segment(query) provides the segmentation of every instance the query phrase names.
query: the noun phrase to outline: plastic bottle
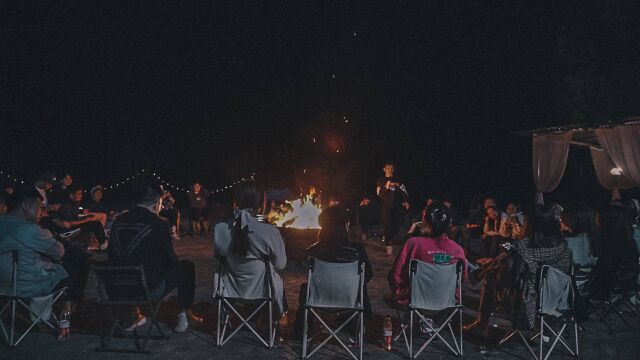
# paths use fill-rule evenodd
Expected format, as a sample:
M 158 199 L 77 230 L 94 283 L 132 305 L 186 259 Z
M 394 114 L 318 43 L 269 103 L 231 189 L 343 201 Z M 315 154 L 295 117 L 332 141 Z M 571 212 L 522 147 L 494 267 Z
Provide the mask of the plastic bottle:
M 279 336 L 278 338 L 279 342 L 283 342 L 286 339 L 288 330 L 289 323 L 288 319 L 288 315 L 289 314 L 285 313 L 278 319 L 278 324 Z
M 383 345 L 385 350 L 387 351 L 391 351 L 392 347 L 392 320 L 391 315 L 387 314 L 384 316 L 383 323 Z
M 70 335 L 70 317 L 71 315 L 69 310 L 65 307 L 62 311 L 59 317 L 58 322 L 59 335 L 58 336 L 58 341 L 65 341 Z

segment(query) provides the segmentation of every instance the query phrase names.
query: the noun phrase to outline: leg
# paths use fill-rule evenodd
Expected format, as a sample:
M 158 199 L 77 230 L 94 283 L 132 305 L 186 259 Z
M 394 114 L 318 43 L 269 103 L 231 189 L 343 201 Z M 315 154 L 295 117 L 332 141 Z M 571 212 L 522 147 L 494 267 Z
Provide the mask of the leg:
M 93 233 L 96 237 L 101 245 L 105 242 L 106 238 L 103 225 L 98 221 L 91 221 L 89 222 L 81 225 L 80 228 L 81 228 L 83 232 Z
M 380 210 L 380 219 L 382 223 L 383 229 L 383 239 L 385 244 L 389 244 L 391 239 L 392 229 L 392 221 L 391 217 L 392 215 L 392 211 L 390 207 L 383 205 Z

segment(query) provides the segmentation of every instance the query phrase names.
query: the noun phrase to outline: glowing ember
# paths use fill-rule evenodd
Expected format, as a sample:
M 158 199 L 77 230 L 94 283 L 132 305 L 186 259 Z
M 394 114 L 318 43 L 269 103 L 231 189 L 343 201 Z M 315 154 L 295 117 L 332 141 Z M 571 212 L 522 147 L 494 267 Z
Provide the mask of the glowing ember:
M 287 201 L 283 207 L 283 212 L 277 214 L 269 213 L 270 221 L 278 227 L 282 227 L 302 229 L 321 229 L 317 219 L 322 211 L 320 204 L 314 203 L 316 192 L 314 188 L 310 188 L 309 194 L 303 196 L 302 198 L 291 201 Z

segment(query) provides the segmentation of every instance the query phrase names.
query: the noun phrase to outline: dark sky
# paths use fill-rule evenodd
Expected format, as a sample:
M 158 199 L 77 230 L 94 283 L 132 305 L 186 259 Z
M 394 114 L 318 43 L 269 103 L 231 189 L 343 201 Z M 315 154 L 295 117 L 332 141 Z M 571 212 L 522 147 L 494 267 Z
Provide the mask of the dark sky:
M 478 191 L 519 197 L 532 194 L 530 140 L 512 132 L 570 122 L 580 110 L 587 116 L 635 110 L 638 73 L 638 32 L 633 23 L 637 8 L 631 1 L 577 2 L 515 1 L 430 1 L 405 3 L 372 1 L 216 2 L 200 5 L 158 2 L 144 6 L 127 2 L 25 2 L 8 8 L 2 23 L 0 138 L 5 148 L 0 154 L 0 166 L 30 180 L 42 170 L 69 171 L 87 185 L 119 179 L 142 167 L 157 169 L 168 180 L 186 185 L 197 178 L 214 187 L 255 171 L 263 185 L 293 185 L 317 183 L 332 191 L 371 190 L 383 161 L 395 161 L 415 198 L 430 194 L 466 197 Z M 581 164 L 568 175 L 569 183 L 587 178 L 589 192 L 595 182 Z

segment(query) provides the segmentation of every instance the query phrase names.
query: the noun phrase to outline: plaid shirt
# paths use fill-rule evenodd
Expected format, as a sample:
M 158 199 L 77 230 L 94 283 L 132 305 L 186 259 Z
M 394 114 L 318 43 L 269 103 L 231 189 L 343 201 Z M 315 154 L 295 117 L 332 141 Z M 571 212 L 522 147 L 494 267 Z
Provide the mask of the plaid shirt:
M 514 243 L 513 245 L 516 255 L 514 259 L 512 270 L 518 280 L 520 300 L 515 312 L 514 321 L 514 327 L 521 329 L 533 329 L 535 326 L 537 295 L 536 282 L 535 284 L 537 271 L 543 265 L 549 265 L 570 274 L 571 262 L 571 253 L 565 243 L 562 243 L 558 246 L 550 248 L 528 248 L 528 238 Z

